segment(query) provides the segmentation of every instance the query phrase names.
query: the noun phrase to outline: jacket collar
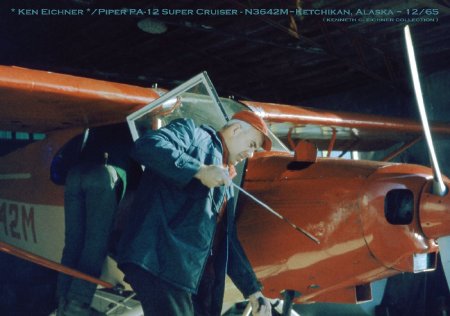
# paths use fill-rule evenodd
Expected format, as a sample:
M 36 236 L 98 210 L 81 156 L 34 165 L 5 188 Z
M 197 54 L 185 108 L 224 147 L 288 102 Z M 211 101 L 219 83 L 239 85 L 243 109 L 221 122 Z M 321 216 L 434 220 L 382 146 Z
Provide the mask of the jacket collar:
M 225 141 L 223 137 L 222 133 L 219 132 L 217 133 L 221 141 L 223 149 L 223 160 L 222 162 L 224 166 L 228 167 L 229 173 L 229 175 L 231 179 L 235 177 L 237 173 L 235 168 L 234 165 L 230 164 L 229 163 L 229 151 Z
M 211 135 L 213 142 L 217 143 L 219 145 L 221 153 L 222 153 L 222 161 L 223 165 L 229 168 L 229 174 L 231 178 L 235 177 L 237 174 L 236 170 L 234 166 L 229 164 L 228 163 L 229 152 L 225 142 L 220 132 L 215 131 L 211 126 L 207 125 L 202 125 L 201 127 Z

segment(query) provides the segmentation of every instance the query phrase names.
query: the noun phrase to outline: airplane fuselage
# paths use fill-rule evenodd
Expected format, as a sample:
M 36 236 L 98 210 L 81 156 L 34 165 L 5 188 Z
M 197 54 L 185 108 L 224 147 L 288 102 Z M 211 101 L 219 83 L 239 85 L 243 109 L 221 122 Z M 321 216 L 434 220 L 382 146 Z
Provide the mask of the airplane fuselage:
M 405 271 L 425 271 L 435 268 L 435 260 L 438 249 L 434 239 L 425 238 L 420 225 L 418 205 L 422 190 L 431 176 L 431 169 L 422 166 L 365 161 L 353 161 L 338 159 L 321 159 L 304 169 L 295 166 L 288 167 L 294 158 L 288 153 L 273 152 L 258 154 L 248 162 L 243 187 L 301 228 L 306 230 L 321 241 L 318 245 L 244 196 L 240 197 L 238 205 L 241 214 L 238 220 L 238 229 L 241 241 L 258 276 L 265 286 L 265 294 L 270 297 L 278 297 L 283 290 L 294 290 L 302 294 L 296 301 L 322 301 L 355 302 L 370 299 L 370 282 Z M 52 159 L 57 150 L 81 130 L 70 130 L 50 133 L 45 140 L 36 142 L 0 158 L 0 240 L 55 261 L 59 261 L 64 241 L 63 188 L 52 183 L 49 177 L 49 170 Z M 413 212 L 408 223 L 389 223 L 385 210 L 386 196 L 392 190 L 409 190 L 413 195 Z
M 257 155 L 249 161 L 246 172 L 244 188 L 300 227 L 304 229 L 320 240 L 319 245 L 298 232 L 285 222 L 277 218 L 246 197 L 241 197 L 238 205 L 241 212 L 238 229 L 241 240 L 258 276 L 263 282 L 268 296 L 276 296 L 283 290 L 294 290 L 302 294 L 296 301 L 322 301 L 355 302 L 370 299 L 370 282 L 402 272 L 417 272 L 435 269 L 438 247 L 434 239 L 427 238 L 422 231 L 419 215 L 419 202 L 423 188 L 432 176 L 430 169 L 422 166 L 402 164 L 324 158 L 304 169 L 292 166 L 293 157 L 285 154 L 270 153 Z

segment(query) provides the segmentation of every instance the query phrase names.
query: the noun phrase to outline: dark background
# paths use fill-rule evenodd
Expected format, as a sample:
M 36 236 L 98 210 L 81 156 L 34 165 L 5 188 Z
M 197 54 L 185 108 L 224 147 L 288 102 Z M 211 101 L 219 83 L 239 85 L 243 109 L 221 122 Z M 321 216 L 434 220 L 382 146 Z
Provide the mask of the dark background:
M 414 100 L 410 98 L 412 91 L 402 29 L 409 19 L 428 19 L 434 22 L 410 22 L 420 73 L 426 87 L 429 79 L 444 75 L 444 80 L 449 83 L 447 75 L 450 64 L 450 9 L 448 0 L 428 1 L 421 0 L 399 1 L 386 0 L 366 1 L 258 0 L 185 1 L 66 0 L 12 1 L 6 0 L 0 2 L 0 64 L 13 65 L 146 86 L 158 83 L 160 87 L 171 88 L 202 71 L 207 71 L 220 95 L 252 100 L 390 115 L 416 117 Z M 19 14 L 19 9 L 82 9 L 85 14 L 76 16 Z M 352 16 L 327 14 L 293 15 L 297 9 L 336 10 L 351 10 Z M 97 14 L 102 9 L 121 9 L 125 8 L 143 9 L 147 15 Z M 207 16 L 196 14 L 196 9 L 214 10 L 221 9 L 236 9 L 239 14 Z M 245 14 L 246 9 L 289 9 L 289 14 L 278 11 L 281 15 L 262 14 L 258 15 Z M 163 15 L 163 9 L 193 9 L 193 15 Z M 165 31 L 158 35 L 142 31 L 137 24 L 148 18 L 149 32 Z M 427 95 L 443 92 L 448 96 L 448 90 L 433 86 Z M 372 22 L 368 19 L 392 18 L 395 22 Z M 326 18 L 354 18 L 349 22 L 330 21 Z M 149 16 L 146 11 L 159 12 L 157 16 Z M 365 10 L 363 15 L 356 15 L 358 9 Z

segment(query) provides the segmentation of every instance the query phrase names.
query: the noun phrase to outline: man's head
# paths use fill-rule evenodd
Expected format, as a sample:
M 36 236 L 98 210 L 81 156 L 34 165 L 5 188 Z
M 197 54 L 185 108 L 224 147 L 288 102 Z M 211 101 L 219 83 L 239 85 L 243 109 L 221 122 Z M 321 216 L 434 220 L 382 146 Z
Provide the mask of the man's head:
M 247 158 L 252 157 L 254 152 L 261 147 L 266 150 L 270 150 L 272 143 L 269 137 L 268 129 L 264 121 L 257 115 L 253 112 L 247 111 L 242 111 L 235 114 L 229 122 L 220 130 L 229 152 L 229 163 L 234 165 Z

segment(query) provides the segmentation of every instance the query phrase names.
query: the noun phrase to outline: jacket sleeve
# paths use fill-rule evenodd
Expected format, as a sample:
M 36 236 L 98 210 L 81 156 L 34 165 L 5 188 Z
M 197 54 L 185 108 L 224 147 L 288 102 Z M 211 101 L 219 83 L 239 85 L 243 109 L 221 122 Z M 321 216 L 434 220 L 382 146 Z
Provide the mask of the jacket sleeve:
M 258 280 L 244 251 L 239 241 L 237 236 L 236 225 L 233 225 L 233 229 L 230 235 L 230 242 L 228 268 L 227 272 L 233 282 L 241 292 L 246 298 L 250 295 L 262 289 L 262 285 Z
M 196 125 L 191 119 L 179 119 L 158 130 L 146 132 L 142 137 L 137 140 L 133 149 L 131 155 L 136 161 L 168 180 L 181 187 L 186 186 L 201 167 L 202 163 L 188 154 L 189 149 L 195 139 Z

